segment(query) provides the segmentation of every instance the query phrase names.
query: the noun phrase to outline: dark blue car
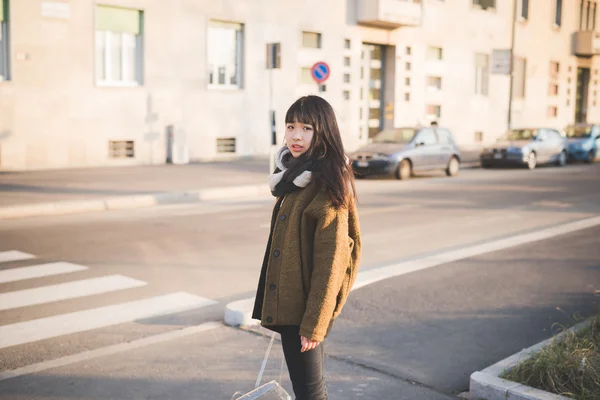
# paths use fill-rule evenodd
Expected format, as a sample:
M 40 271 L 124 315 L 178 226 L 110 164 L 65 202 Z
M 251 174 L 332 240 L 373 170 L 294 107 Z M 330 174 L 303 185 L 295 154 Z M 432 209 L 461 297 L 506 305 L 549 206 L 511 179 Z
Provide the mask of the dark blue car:
M 598 155 L 598 150 L 600 147 L 600 124 L 577 124 L 568 126 L 565 130 L 568 143 L 568 152 L 570 161 L 583 161 L 588 163 L 592 163 Z
M 452 134 L 449 130 L 441 127 L 404 127 L 384 130 L 378 133 L 367 145 L 362 147 L 352 154 L 352 167 L 357 178 L 374 175 L 390 175 L 400 179 L 409 179 L 414 172 L 436 170 L 444 170 L 448 176 L 454 176 L 458 174 L 460 166 L 460 153 Z

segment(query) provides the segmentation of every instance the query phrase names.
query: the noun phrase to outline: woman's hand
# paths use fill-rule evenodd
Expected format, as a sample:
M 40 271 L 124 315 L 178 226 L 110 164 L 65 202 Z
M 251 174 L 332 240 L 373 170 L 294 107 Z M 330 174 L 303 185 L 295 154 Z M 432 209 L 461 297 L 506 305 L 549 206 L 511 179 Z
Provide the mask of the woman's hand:
M 317 347 L 320 343 L 321 342 L 313 341 L 303 336 L 301 336 L 301 352 L 303 352 L 311 350 Z

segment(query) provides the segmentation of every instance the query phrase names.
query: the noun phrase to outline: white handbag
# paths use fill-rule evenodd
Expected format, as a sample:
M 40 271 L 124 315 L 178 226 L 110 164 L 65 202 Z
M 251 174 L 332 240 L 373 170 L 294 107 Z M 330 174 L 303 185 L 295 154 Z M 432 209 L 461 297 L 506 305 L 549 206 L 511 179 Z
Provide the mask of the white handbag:
M 233 400 L 258 400 L 291 400 L 290 396 L 280 385 L 277 381 L 273 380 L 260 386 L 261 380 L 268 360 L 269 354 L 275 338 L 275 331 L 273 333 L 269 344 L 255 385 L 255 389 L 239 397 L 235 398 L 236 394 L 234 394 Z

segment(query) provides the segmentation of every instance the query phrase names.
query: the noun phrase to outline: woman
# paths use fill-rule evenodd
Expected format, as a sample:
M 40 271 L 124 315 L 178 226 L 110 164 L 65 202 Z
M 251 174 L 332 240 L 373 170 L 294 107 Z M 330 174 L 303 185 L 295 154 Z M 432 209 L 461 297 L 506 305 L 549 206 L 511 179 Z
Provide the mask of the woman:
M 297 400 L 315 400 L 328 399 L 323 372 L 324 352 L 322 342 L 330 331 L 334 320 L 340 313 L 355 279 L 359 264 L 361 246 L 353 174 L 344 150 L 334 111 L 328 102 L 317 96 L 307 96 L 299 99 L 290 107 L 286 115 L 285 146 L 276 153 L 277 170 L 269 177 L 270 188 L 277 200 L 272 214 L 271 229 L 260 277 L 252 318 L 260 320 L 263 326 L 280 333 L 283 350 L 294 391 Z

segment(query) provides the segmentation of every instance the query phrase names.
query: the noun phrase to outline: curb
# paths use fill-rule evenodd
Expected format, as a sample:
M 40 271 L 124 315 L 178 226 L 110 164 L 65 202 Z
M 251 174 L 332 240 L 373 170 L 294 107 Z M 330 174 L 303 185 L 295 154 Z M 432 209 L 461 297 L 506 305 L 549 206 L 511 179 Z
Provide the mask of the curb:
M 161 205 L 212 200 L 220 200 L 239 197 L 252 197 L 270 194 L 267 184 L 249 185 L 209 188 L 189 191 L 169 192 L 162 192 L 145 195 L 135 195 L 100 199 L 75 201 L 63 201 L 48 203 L 0 207 L 0 219 L 22 218 L 27 217 L 61 215 L 91 212 L 143 208 Z
M 260 321 L 252 319 L 253 304 L 255 299 L 253 298 L 249 298 L 240 300 L 227 304 L 224 315 L 224 323 L 229 326 L 236 327 L 247 327 L 261 324 Z
M 470 399 L 475 400 L 571 400 L 571 398 L 562 396 L 537 389 L 515 382 L 499 378 L 505 371 L 509 371 L 519 363 L 529 358 L 534 354 L 550 344 L 555 340 L 561 341 L 568 333 L 572 332 L 576 333 L 588 327 L 592 324 L 596 317 L 592 317 L 586 321 L 576 325 L 566 331 L 523 350 L 481 371 L 474 372 L 470 377 Z

